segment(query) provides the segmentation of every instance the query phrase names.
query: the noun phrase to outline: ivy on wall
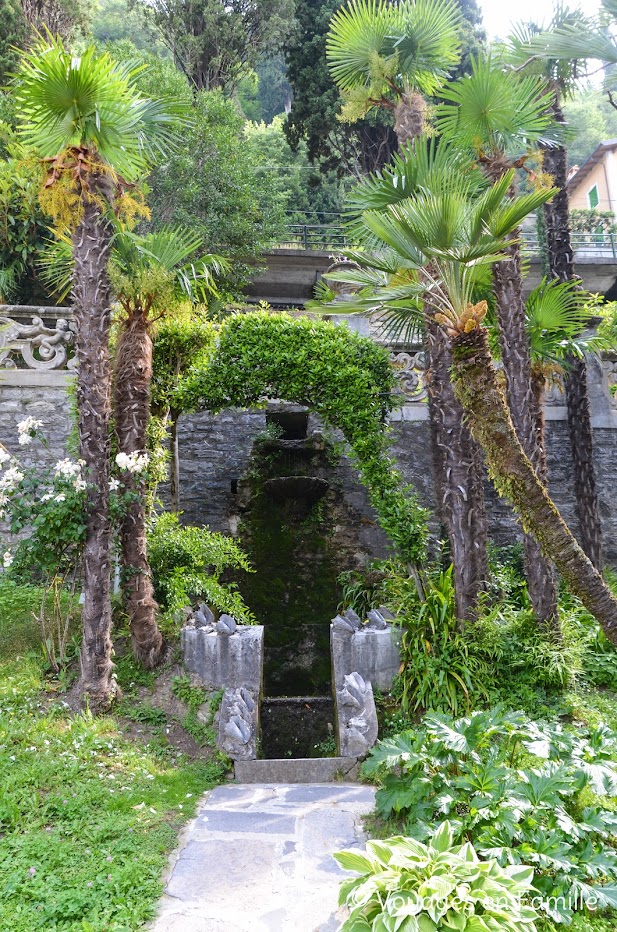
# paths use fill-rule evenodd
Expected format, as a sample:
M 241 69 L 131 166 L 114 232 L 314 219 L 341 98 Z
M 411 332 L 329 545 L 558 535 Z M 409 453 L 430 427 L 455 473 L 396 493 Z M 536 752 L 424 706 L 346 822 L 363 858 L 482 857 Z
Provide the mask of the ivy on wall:
M 234 315 L 221 324 L 212 354 L 204 357 L 180 380 L 174 396 L 173 406 L 184 411 L 205 408 L 215 412 L 231 407 L 252 408 L 263 404 L 269 399 L 278 398 L 308 406 L 331 427 L 340 430 L 348 442 L 362 482 L 367 488 L 380 523 L 403 559 L 418 569 L 426 562 L 428 534 L 426 510 L 419 505 L 415 490 L 405 484 L 389 453 L 386 420 L 395 403 L 395 377 L 384 349 L 344 327 L 324 321 L 265 312 Z

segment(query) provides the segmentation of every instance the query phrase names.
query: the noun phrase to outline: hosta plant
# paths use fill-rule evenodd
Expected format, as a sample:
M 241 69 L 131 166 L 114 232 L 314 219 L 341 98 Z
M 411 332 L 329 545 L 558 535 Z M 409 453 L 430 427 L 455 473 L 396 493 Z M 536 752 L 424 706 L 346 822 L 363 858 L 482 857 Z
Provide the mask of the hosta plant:
M 377 809 L 384 818 L 396 817 L 407 835 L 424 842 L 447 821 L 457 841 L 470 840 L 482 858 L 496 858 L 500 865 L 517 864 L 535 868 L 535 887 L 542 901 L 540 907 L 554 922 L 570 922 L 573 910 L 587 904 L 596 908 L 617 907 L 617 852 L 613 843 L 617 830 L 617 813 L 602 800 L 617 795 L 617 736 L 604 727 L 575 732 L 555 723 L 535 723 L 521 713 L 506 713 L 496 708 L 456 720 L 447 715 L 426 715 L 421 726 L 380 742 L 372 751 L 364 771 L 378 778 Z
M 334 855 L 342 868 L 359 872 L 360 876 L 343 883 L 338 901 L 349 909 L 349 915 L 340 932 L 437 932 L 441 930 L 459 930 L 468 932 L 535 932 L 538 912 L 523 901 L 530 895 L 534 872 L 532 868 L 515 865 L 500 866 L 495 859 L 481 860 L 471 843 L 453 844 L 454 833 L 449 823 L 444 822 L 428 844 L 400 836 L 380 841 L 368 841 L 365 853 L 352 850 L 340 852 Z

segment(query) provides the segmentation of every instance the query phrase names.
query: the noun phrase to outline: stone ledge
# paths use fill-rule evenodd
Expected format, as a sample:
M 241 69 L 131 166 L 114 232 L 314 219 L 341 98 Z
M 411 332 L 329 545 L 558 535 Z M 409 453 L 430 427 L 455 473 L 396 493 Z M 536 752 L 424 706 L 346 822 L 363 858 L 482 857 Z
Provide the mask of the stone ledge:
M 0 387 L 38 387 L 67 388 L 76 375 L 74 371 L 64 370 L 24 369 L 1 369 L 0 374 Z
M 356 781 L 359 771 L 359 765 L 356 758 L 344 757 L 326 758 L 251 760 L 234 762 L 235 779 L 244 784 L 277 784 L 281 783 L 296 784 L 331 783 L 341 781 Z

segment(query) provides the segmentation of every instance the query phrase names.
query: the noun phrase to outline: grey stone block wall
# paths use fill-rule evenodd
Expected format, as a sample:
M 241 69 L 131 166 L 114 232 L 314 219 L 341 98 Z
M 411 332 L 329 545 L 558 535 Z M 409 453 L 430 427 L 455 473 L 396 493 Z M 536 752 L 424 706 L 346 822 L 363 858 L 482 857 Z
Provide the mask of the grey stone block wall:
M 70 400 L 66 390 L 73 377 L 64 371 L 0 370 L 0 441 L 8 450 L 26 462 L 40 462 L 47 465 L 56 461 L 66 455 L 66 444 L 72 425 L 70 414 Z M 17 424 L 29 415 L 43 422 L 42 430 L 47 441 L 47 448 L 38 443 L 28 447 L 20 447 L 17 438 Z
M 265 427 L 265 411 L 230 411 L 214 416 L 205 412 L 183 416 L 180 421 L 181 479 L 181 504 L 186 522 L 204 524 L 227 533 L 235 533 L 241 517 L 237 488 L 248 468 L 254 439 Z M 72 426 L 67 388 L 71 374 L 58 371 L 0 370 L 0 442 L 22 459 L 51 464 L 64 455 Z M 590 374 L 596 461 L 607 561 L 617 566 L 617 409 L 611 404 L 592 363 Z M 434 507 L 429 433 L 424 405 L 408 405 L 397 414 L 391 425 L 393 451 L 405 477 L 418 488 L 421 498 L 430 507 Z M 334 473 L 348 510 L 345 525 L 336 530 L 341 539 L 352 543 L 359 562 L 365 555 L 384 556 L 388 553 L 387 540 L 377 525 L 364 488 L 359 484 L 351 461 L 343 456 Z M 573 496 L 573 479 L 569 437 L 564 408 L 554 405 L 547 409 L 547 443 L 551 492 L 570 527 L 576 532 L 577 526 Z M 491 537 L 499 544 L 507 544 L 520 537 L 520 530 L 508 505 L 498 498 L 487 481 Z M 18 447 L 16 423 L 30 415 L 42 420 L 50 448 Z M 311 418 L 309 433 L 318 423 Z

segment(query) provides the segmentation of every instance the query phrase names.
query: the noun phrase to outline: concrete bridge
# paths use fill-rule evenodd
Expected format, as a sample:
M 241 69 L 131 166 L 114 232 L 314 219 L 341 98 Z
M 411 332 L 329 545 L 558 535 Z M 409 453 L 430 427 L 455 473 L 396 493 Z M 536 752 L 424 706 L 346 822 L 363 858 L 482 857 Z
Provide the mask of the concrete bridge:
M 287 247 L 274 249 L 263 256 L 263 269 L 245 291 L 251 302 L 266 301 L 274 307 L 301 306 L 313 297 L 314 286 L 333 262 L 337 253 L 335 248 L 328 250 L 305 249 L 300 245 L 291 248 Z M 605 295 L 610 299 L 617 299 L 617 260 L 612 249 L 598 249 L 579 249 L 576 254 L 576 269 L 588 291 Z M 526 281 L 527 291 L 531 291 L 540 283 L 542 276 L 541 262 L 538 255 L 527 255 L 529 271 Z

